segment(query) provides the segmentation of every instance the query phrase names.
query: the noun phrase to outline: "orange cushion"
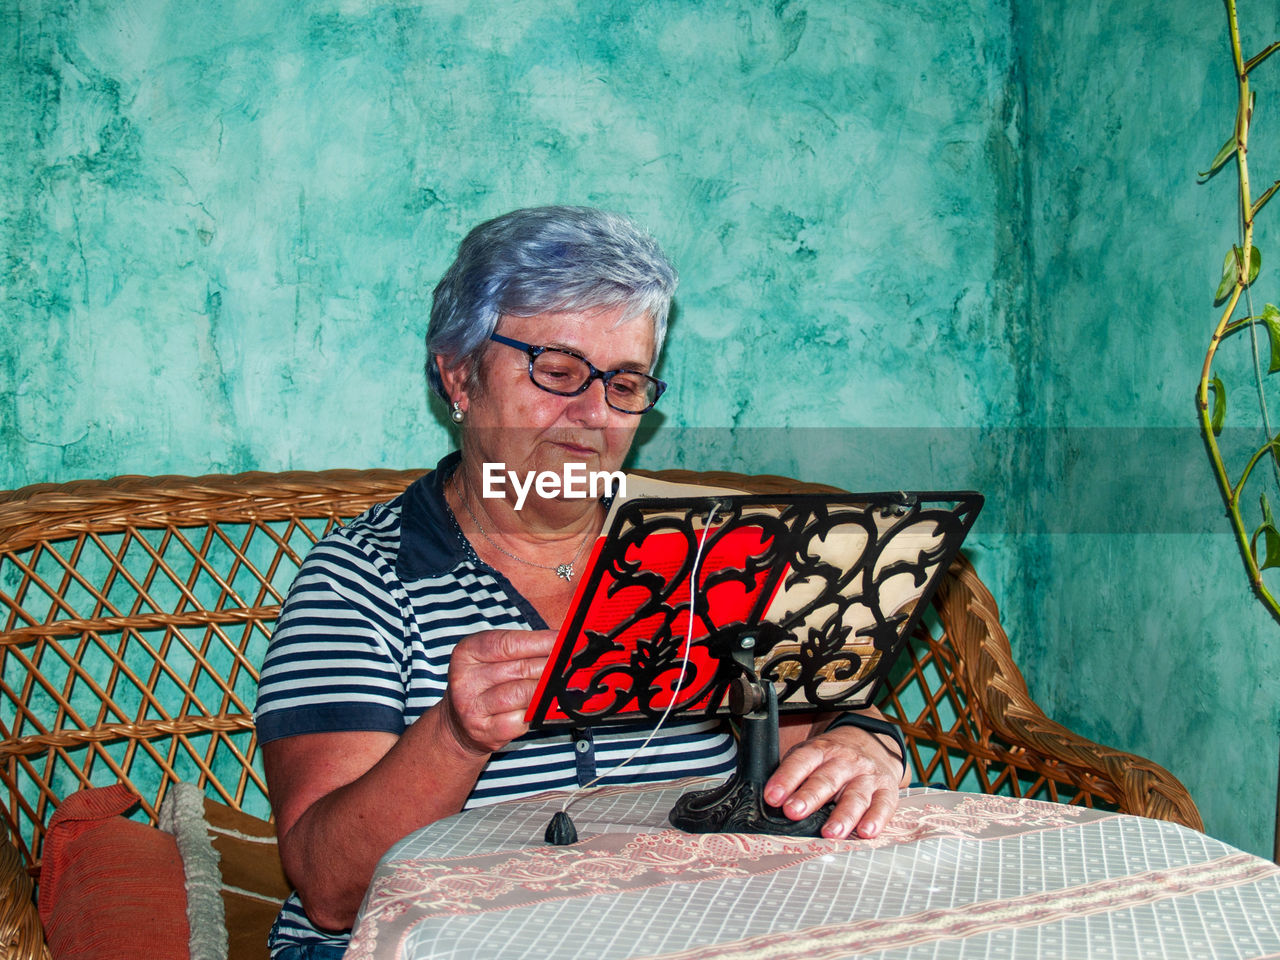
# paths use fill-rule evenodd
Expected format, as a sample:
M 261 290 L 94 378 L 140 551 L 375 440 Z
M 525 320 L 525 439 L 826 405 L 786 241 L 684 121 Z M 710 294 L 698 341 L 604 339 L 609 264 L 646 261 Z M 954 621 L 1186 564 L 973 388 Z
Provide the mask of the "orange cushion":
M 66 798 L 52 815 L 45 838 L 39 888 L 39 911 L 54 960 L 138 957 L 166 960 L 190 957 L 183 867 L 174 837 L 155 828 L 119 816 L 139 800 L 123 783 L 107 787 L 83 790 Z

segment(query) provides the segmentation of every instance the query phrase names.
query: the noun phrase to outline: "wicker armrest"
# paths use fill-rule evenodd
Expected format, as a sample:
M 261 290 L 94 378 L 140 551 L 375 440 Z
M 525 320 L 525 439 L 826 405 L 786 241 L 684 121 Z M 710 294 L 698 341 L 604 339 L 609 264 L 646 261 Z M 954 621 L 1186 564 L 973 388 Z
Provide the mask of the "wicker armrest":
M 1007 635 L 1000 624 L 996 602 L 967 560 L 960 556 L 948 572 L 935 600 L 945 636 L 930 640 L 934 656 L 950 660 L 949 666 L 968 704 L 963 721 L 948 730 L 933 729 L 927 719 L 904 720 L 907 732 L 966 750 L 981 767 L 985 787 L 997 793 L 1002 784 L 1010 792 L 1025 795 L 1046 789 L 1057 800 L 1060 787 L 1067 787 L 1065 799 L 1092 805 L 1095 800 L 1126 813 L 1177 822 L 1202 831 L 1202 820 L 1186 789 L 1171 773 L 1150 760 L 1089 741 L 1048 718 L 1032 699 L 1024 679 L 1013 659 Z
M 43 928 L 33 898 L 33 883 L 25 868 L 20 853 L 8 838 L 4 837 L 0 842 L 0 956 L 5 960 L 49 960 L 50 956 L 45 940 Z

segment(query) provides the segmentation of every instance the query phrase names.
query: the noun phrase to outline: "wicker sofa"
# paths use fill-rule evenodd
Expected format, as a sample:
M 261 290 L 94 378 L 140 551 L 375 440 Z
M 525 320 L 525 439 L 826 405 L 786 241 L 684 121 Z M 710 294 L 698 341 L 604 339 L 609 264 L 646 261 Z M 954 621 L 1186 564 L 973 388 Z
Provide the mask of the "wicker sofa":
M 85 788 L 122 783 L 139 798 L 133 821 L 154 825 L 165 797 L 181 782 L 196 783 L 205 794 L 206 815 L 222 857 L 222 890 L 233 956 L 265 956 L 266 925 L 286 889 L 274 849 L 252 718 L 257 672 L 280 603 L 304 554 L 325 531 L 400 491 L 422 472 L 373 470 L 202 477 L 135 477 L 32 486 L 0 494 L 0 777 L 7 842 L 0 846 L 0 869 L 6 870 L 0 905 L 0 940 L 8 957 L 46 956 L 43 930 L 32 906 L 51 816 L 63 799 Z M 928 623 L 916 636 L 880 706 L 903 727 L 918 780 L 964 789 L 1106 807 L 1201 828 L 1199 814 L 1183 786 L 1166 771 L 1147 760 L 1086 741 L 1051 721 L 1033 703 L 1013 659 L 993 598 L 963 558 L 947 573 Z M 664 471 L 663 479 L 734 486 L 759 492 L 827 489 L 780 478 Z M 235 846 L 246 839 L 258 843 L 247 852 Z

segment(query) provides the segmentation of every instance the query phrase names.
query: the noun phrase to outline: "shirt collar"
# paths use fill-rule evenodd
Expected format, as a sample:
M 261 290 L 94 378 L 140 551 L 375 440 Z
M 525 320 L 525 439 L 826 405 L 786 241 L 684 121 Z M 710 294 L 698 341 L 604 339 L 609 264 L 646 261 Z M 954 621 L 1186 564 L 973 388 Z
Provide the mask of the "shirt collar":
M 443 574 L 455 568 L 471 555 L 470 546 L 461 533 L 444 496 L 444 484 L 457 468 L 461 458 L 460 451 L 454 451 L 442 458 L 433 471 L 421 477 L 408 487 L 403 496 L 401 512 L 401 540 L 395 570 L 402 581 L 410 581 Z
M 421 477 L 408 487 L 403 496 L 401 511 L 401 541 L 396 564 L 397 575 L 403 582 L 418 580 L 447 573 L 474 556 L 470 543 L 465 539 L 444 497 L 444 486 L 457 468 L 461 459 L 461 451 L 453 451 L 440 460 L 433 471 Z M 607 512 L 613 502 L 613 496 L 601 497 L 601 504 Z

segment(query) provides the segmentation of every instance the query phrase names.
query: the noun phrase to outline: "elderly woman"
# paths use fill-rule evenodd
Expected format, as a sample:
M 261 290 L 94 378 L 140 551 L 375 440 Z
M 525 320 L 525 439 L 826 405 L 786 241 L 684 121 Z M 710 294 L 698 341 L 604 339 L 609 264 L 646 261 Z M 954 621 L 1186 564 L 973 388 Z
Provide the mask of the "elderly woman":
M 576 587 L 587 545 L 599 535 L 605 512 L 597 500 L 530 496 L 518 510 L 509 484 L 505 499 L 484 496 L 484 463 L 502 463 L 520 476 L 581 463 L 587 472 L 619 470 L 643 414 L 659 400 L 665 385 L 652 376 L 664 335 L 676 274 L 654 241 L 624 218 L 592 209 L 554 207 L 515 211 L 474 228 L 435 291 L 428 336 L 428 377 L 460 432 L 460 448 L 402 494 L 325 538 L 309 555 L 288 597 L 263 667 L 256 719 L 284 865 L 297 888 L 272 931 L 274 958 L 339 955 L 379 855 L 406 833 L 464 808 L 552 789 L 574 789 L 633 753 L 649 727 L 606 726 L 594 731 L 530 731 L 522 719 Z M 893 810 L 904 765 L 894 741 L 851 724 L 825 729 L 830 717 L 782 729 L 783 762 L 766 787 L 766 799 L 796 820 L 835 799 L 824 834 L 832 838 L 876 836 Z M 731 733 L 716 721 L 668 722 L 634 760 L 605 782 L 638 782 L 732 773 L 737 749 Z

